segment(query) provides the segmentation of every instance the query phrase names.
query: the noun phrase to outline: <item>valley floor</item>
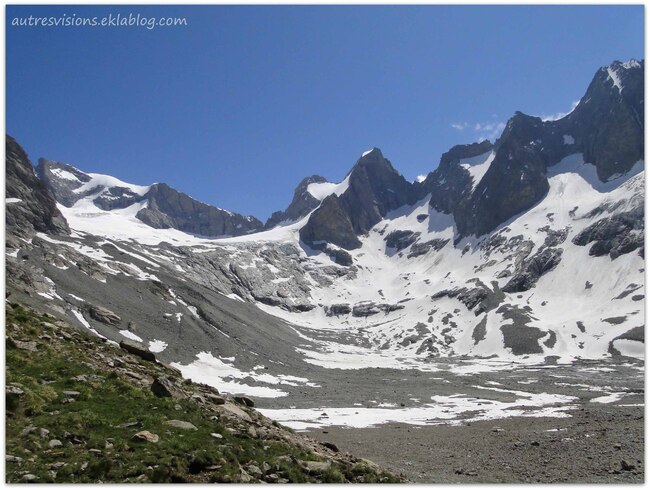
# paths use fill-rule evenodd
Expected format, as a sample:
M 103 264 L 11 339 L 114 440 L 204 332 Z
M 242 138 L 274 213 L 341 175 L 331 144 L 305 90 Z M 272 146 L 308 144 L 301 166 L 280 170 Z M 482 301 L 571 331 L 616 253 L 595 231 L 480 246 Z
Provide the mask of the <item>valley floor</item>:
M 596 406 L 592 404 L 574 411 L 571 418 L 540 418 L 532 419 L 520 417 L 459 425 L 417 426 L 398 424 L 389 424 L 374 428 L 357 429 L 331 428 L 309 431 L 308 436 L 324 441 L 334 442 L 339 448 L 370 459 L 395 472 L 403 474 L 410 481 L 421 483 L 614 483 L 642 483 L 644 479 L 644 422 L 643 407 Z
M 644 482 L 644 366 L 642 362 L 610 361 L 587 361 L 565 366 L 518 366 L 486 372 L 473 372 L 472 363 L 450 363 L 445 371 L 424 372 L 413 370 L 370 369 L 356 370 L 326 370 L 333 379 L 319 379 L 321 389 L 301 389 L 287 397 L 258 400 L 264 414 L 322 441 L 333 442 L 341 449 L 375 461 L 415 482 L 426 483 L 532 482 L 591 483 Z M 478 364 L 473 369 L 486 369 Z

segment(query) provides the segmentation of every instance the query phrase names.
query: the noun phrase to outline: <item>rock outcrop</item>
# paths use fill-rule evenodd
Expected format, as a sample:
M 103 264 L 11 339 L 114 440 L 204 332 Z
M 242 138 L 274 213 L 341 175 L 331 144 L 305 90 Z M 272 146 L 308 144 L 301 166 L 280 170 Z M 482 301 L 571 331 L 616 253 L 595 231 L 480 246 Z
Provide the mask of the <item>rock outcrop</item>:
M 65 219 L 57 207 L 55 199 L 45 186 L 41 183 L 35 174 L 34 169 L 25 151 L 12 137 L 7 135 L 6 140 L 6 223 L 7 231 L 16 236 L 27 238 L 35 232 L 41 232 L 51 234 L 69 234 L 69 228 Z

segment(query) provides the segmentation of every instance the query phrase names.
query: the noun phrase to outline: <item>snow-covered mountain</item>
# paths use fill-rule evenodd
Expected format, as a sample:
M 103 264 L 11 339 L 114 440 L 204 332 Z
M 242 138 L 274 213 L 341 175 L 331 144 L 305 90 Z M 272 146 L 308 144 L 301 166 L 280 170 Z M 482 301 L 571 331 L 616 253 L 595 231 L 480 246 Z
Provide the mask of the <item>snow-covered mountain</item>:
M 63 207 L 73 210 L 68 214 L 74 219 L 91 219 L 96 222 L 99 216 L 109 220 L 111 214 L 118 215 L 121 219 L 144 224 L 157 229 L 176 229 L 186 233 L 209 237 L 242 235 L 262 229 L 262 222 L 251 216 L 244 216 L 203 203 L 162 183 L 145 186 L 130 184 L 111 176 L 99 174 L 87 174 L 68 164 L 40 159 L 36 169 L 38 177 L 49 188 L 56 199 Z
M 85 173 L 69 165 L 40 160 L 35 179 L 26 155 L 10 137 L 7 141 L 7 284 L 12 296 L 28 303 L 39 303 L 114 341 L 125 337 L 144 342 L 164 360 L 190 370 L 217 366 L 233 378 L 265 379 L 255 369 L 261 358 L 270 359 L 275 382 L 315 364 L 324 368 L 409 367 L 460 356 L 547 363 L 621 356 L 644 356 L 644 121 L 643 62 L 631 61 L 600 68 L 577 107 L 560 120 L 548 121 L 516 112 L 497 141 L 456 146 L 443 155 L 437 168 L 422 181 L 408 182 L 377 147 L 364 152 L 341 183 L 331 183 L 316 175 L 300 182 L 288 209 L 274 213 L 267 224 L 198 202 L 162 184 L 136 186 L 108 176 Z

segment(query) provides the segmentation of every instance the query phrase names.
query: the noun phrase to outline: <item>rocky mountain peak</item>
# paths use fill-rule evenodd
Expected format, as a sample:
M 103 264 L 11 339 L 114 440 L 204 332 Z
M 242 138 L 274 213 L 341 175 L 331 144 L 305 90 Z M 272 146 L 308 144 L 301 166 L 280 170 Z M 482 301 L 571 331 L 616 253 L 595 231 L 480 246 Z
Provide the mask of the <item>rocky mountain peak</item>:
M 6 135 L 6 226 L 9 234 L 20 237 L 27 238 L 35 232 L 41 232 L 55 234 L 69 234 L 69 228 L 67 222 L 57 207 L 54 197 L 37 177 L 25 151 L 11 136 Z
M 629 84 L 634 85 L 637 80 L 643 77 L 643 61 L 638 61 L 631 58 L 628 62 L 621 62 L 616 60 L 609 65 L 601 68 L 596 77 L 612 90 L 617 92 L 622 95 L 626 88 L 630 89 Z M 633 86 L 630 90 L 634 90 Z
M 373 149 L 365 151 L 357 161 L 350 173 L 353 174 L 356 172 L 363 171 L 371 173 L 381 172 L 392 173 L 399 175 L 390 162 L 383 155 L 380 149 L 374 146 Z
M 295 221 L 305 216 L 319 205 L 321 201 L 309 192 L 308 189 L 311 184 L 318 184 L 327 183 L 327 179 L 319 175 L 312 175 L 301 180 L 294 192 L 293 198 L 290 204 L 285 211 L 275 211 L 267 221 L 264 226 L 265 229 L 270 229 L 282 223 L 286 223 Z

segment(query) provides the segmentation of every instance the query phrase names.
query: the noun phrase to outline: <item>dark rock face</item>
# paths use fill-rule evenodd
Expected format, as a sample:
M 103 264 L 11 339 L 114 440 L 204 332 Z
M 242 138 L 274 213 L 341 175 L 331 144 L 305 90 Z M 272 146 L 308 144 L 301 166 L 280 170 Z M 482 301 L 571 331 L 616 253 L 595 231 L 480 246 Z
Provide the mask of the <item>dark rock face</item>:
M 395 230 L 387 235 L 385 239 L 387 247 L 395 249 L 398 251 L 400 251 L 410 246 L 415 243 L 420 235 L 420 233 L 414 232 L 407 230 Z
M 585 95 L 572 113 L 557 122 L 559 127 L 575 138 L 576 151 L 583 151 L 586 161 L 595 164 L 601 181 L 606 181 L 617 175 L 625 174 L 644 154 L 644 61 L 632 61 L 625 63 L 616 61 L 607 67 L 600 68 L 589 86 Z
M 321 202 L 307 191 L 308 186 L 313 183 L 323 183 L 328 181 L 324 177 L 317 175 L 313 175 L 302 180 L 296 188 L 292 201 L 285 211 L 277 211 L 273 213 L 264 226 L 265 229 L 270 229 L 283 222 L 291 221 L 295 221 L 305 216 L 319 205 Z
M 431 193 L 430 205 L 435 209 L 448 214 L 453 212 L 461 198 L 471 190 L 472 179 L 468 171 L 459 165 L 462 159 L 475 157 L 486 153 L 492 150 L 493 146 L 487 139 L 482 142 L 465 145 L 456 145 L 442 155 L 438 168 L 429 174 L 423 182 L 414 184 L 418 197 L 422 198 Z
M 407 204 L 413 204 L 416 198 L 410 183 L 403 178 L 383 156 L 378 147 L 361 157 L 350 173 L 348 189 L 340 196 L 342 207 L 346 210 L 356 234 L 365 234 L 385 216 L 387 212 Z
M 537 148 L 536 141 L 544 130 L 544 124 L 541 119 L 517 113 L 508 123 L 501 137 L 497 142 L 495 158 L 487 171 L 472 193 L 464 196 L 453 212 L 460 236 L 474 235 L 479 236 L 489 232 L 508 219 L 526 210 L 544 197 L 548 191 L 549 185 L 546 176 L 546 161 Z
M 593 242 L 588 254 L 594 256 L 600 256 L 608 254 L 613 260 L 619 256 L 633 251 L 642 248 L 644 244 L 644 209 L 642 205 L 632 210 L 616 214 L 610 217 L 604 218 L 586 228 L 576 235 L 572 241 L 577 245 L 584 246 Z
M 381 312 L 386 313 L 403 309 L 405 307 L 400 304 L 388 304 L 384 303 L 378 304 L 371 301 L 365 301 L 357 304 L 353 306 L 352 311 L 352 316 L 357 317 L 366 317 L 370 316 L 375 315 Z
M 183 193 L 179 192 L 165 184 L 153 184 L 145 197 L 149 202 L 148 207 L 139 211 L 136 217 L 153 228 L 174 228 L 185 232 L 203 236 L 222 236 L 227 235 L 234 236 L 246 234 L 257 230 L 261 230 L 263 226 L 261 222 L 252 216 L 244 216 L 220 209 L 200 202 Z
M 361 244 L 356 237 L 367 232 L 385 216 L 387 212 L 407 204 L 413 204 L 417 196 L 411 184 L 393 168 L 392 164 L 384 157 L 379 149 L 375 148 L 362 156 L 350 172 L 348 189 L 339 196 L 331 195 L 324 199 L 320 207 L 313 212 L 307 224 L 301 231 L 301 239 L 310 246 L 319 241 L 329 242 L 349 250 L 358 248 Z M 334 223 L 333 220 L 340 220 L 342 223 Z
M 333 194 L 324 199 L 321 205 L 311 216 L 307 223 L 300 231 L 300 237 L 303 242 L 315 248 L 320 244 L 328 242 L 348 250 L 352 250 L 361 246 L 351 222 L 350 217 L 342 207 L 339 198 Z
M 643 158 L 644 146 L 644 132 L 643 115 L 644 108 L 643 73 L 644 62 L 631 61 L 627 63 L 615 62 L 598 70 L 586 93 L 576 108 L 564 118 L 554 121 L 546 121 L 517 112 L 508 122 L 504 132 L 494 145 L 495 157 L 489 169 L 472 192 L 471 179 L 467 171 L 459 165 L 460 160 L 484 153 L 492 148 L 489 142 L 454 147 L 442 157 L 439 167 L 416 187 L 420 197 L 432 192 L 431 206 L 439 211 L 453 214 L 458 227 L 459 237 L 489 233 L 502 223 L 539 202 L 548 192 L 547 169 L 572 153 L 583 153 L 586 162 L 594 164 L 601 182 L 626 173 L 639 160 Z
M 503 300 L 505 296 L 499 288 L 497 281 L 492 281 L 493 290 L 478 279 L 474 279 L 467 282 L 474 282 L 476 286 L 471 288 L 465 287 L 457 288 L 450 290 L 443 290 L 432 295 L 432 299 L 435 300 L 443 297 L 456 298 L 465 305 L 468 310 L 474 310 L 476 317 L 480 314 L 488 312 L 496 308 Z
M 6 207 L 6 223 L 7 231 L 13 235 L 25 238 L 37 231 L 50 234 L 69 234 L 69 228 L 65 219 L 56 206 L 55 199 L 45 186 L 40 182 L 35 174 L 34 169 L 27 155 L 20 145 L 11 137 L 6 135 L 6 198 L 8 199 Z
M 481 320 L 475 327 L 472 333 L 472 337 L 474 341 L 474 345 L 476 345 L 480 342 L 486 338 L 487 331 L 486 327 L 487 323 L 487 314 Z
M 552 248 L 543 248 L 536 253 L 531 257 L 521 262 L 510 281 L 503 287 L 503 291 L 509 293 L 521 292 L 526 291 L 534 287 L 537 281 L 541 276 L 554 268 L 560 263 L 563 250 Z
M 344 266 L 352 266 L 353 262 L 352 256 L 344 250 L 334 248 L 330 246 L 325 246 L 321 249 L 329 255 L 332 260 L 339 265 Z
M 434 239 L 429 241 L 421 243 L 416 243 L 412 245 L 409 253 L 406 258 L 412 258 L 417 257 L 423 255 L 427 253 L 431 250 L 439 251 L 450 241 L 447 239 Z
M 351 313 L 352 309 L 349 304 L 334 304 L 326 308 L 326 312 L 327 316 L 334 316 L 347 315 Z

